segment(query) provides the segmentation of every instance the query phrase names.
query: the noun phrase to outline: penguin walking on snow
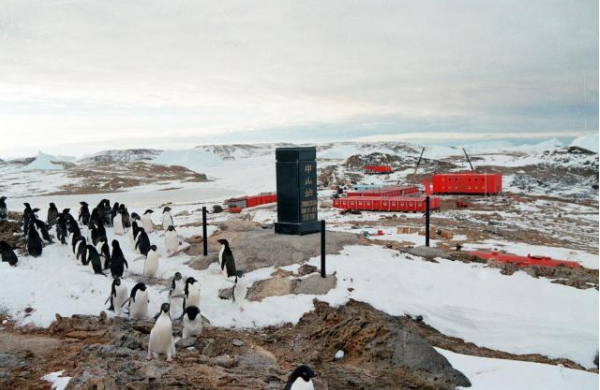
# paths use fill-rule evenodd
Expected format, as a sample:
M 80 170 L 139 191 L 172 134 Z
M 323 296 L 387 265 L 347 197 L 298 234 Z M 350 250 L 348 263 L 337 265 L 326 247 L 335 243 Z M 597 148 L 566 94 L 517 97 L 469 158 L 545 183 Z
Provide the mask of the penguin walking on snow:
M 103 271 L 103 267 L 100 255 L 96 249 L 93 245 L 87 245 L 87 260 L 91 267 L 92 273 L 100 275 L 107 276 Z
M 6 196 L 1 196 L 0 199 L 0 222 L 5 221 L 8 219 L 8 215 L 7 206 L 5 202 L 7 198 Z
M 312 380 L 315 376 L 314 371 L 310 367 L 305 365 L 301 365 L 294 370 L 290 375 L 286 384 L 283 390 L 314 390 L 314 386 Z
M 149 238 L 147 234 L 146 233 L 144 228 L 140 228 L 137 236 L 136 239 L 135 249 L 141 254 L 145 256 L 147 255 L 149 251 L 151 246 Z
M 39 234 L 34 225 L 34 224 L 30 223 L 27 238 L 27 249 L 30 255 L 34 257 L 38 257 L 41 256 L 43 249 L 43 243 L 41 238 Z
M 197 337 L 202 333 L 203 329 L 202 319 L 201 315 L 200 310 L 197 306 L 187 306 L 184 312 L 183 317 L 183 327 L 182 336 L 184 339 L 190 337 Z
M 138 283 L 132 288 L 130 296 L 124 304 L 129 303 L 129 314 L 130 318 L 139 319 L 143 319 L 147 318 L 148 304 L 149 303 L 147 287 L 144 283 Z
M 13 249 L 8 243 L 4 241 L 0 241 L 0 248 L 1 258 L 2 262 L 7 262 L 12 266 L 16 266 L 18 261 L 17 255 L 15 253 Z
M 138 221 L 133 221 L 131 227 L 128 232 L 129 240 L 130 238 L 131 245 L 135 247 L 136 241 L 141 228 L 139 226 L 137 222 Z
M 171 214 L 171 208 L 167 206 L 163 210 L 162 219 L 163 225 L 163 227 L 166 231 L 170 226 L 174 226 L 174 223 L 173 218 Z
M 232 296 L 232 300 L 236 302 L 236 295 L 239 297 L 244 298 L 246 294 L 247 286 L 243 271 L 236 269 L 235 260 L 227 239 L 219 239 L 218 241 L 222 246 L 219 254 L 219 258 L 221 270 L 228 280 L 233 283 Z M 240 310 L 244 310 L 241 307 Z
M 79 237 L 75 250 L 76 256 L 76 260 L 80 261 L 82 266 L 86 266 L 88 263 L 88 246 L 85 238 L 83 237 Z
M 146 278 L 155 277 L 158 270 L 159 262 L 160 257 L 157 251 L 157 245 L 151 245 L 146 257 L 144 264 L 144 268 L 143 273 Z
M 103 262 L 103 268 L 104 270 L 109 269 L 111 256 L 110 251 L 110 249 L 106 238 L 102 238 L 95 247 L 97 252 L 99 253 L 100 257 Z
M 152 233 L 154 230 L 154 225 L 151 217 L 153 212 L 153 211 L 149 209 L 145 211 L 145 212 L 141 218 L 141 222 L 142 226 L 145 230 L 148 233 Z
M 186 279 L 184 291 L 185 298 L 184 303 L 184 309 L 189 306 L 193 306 L 200 307 L 200 284 L 194 277 L 190 277 Z
M 123 220 L 123 213 L 122 208 L 119 208 L 116 213 L 113 219 L 113 231 L 115 235 L 122 235 L 126 232 L 125 231 Z
M 104 222 L 100 220 L 96 223 L 95 223 L 91 231 L 91 235 L 92 241 L 94 245 L 97 245 L 100 240 L 105 239 L 107 238 L 106 227 L 105 229 Z
M 130 215 L 126 206 L 126 205 L 121 203 L 119 209 L 121 215 L 123 226 L 125 229 L 129 229 L 131 226 L 131 220 Z
M 45 222 L 44 222 L 38 217 L 36 213 L 41 210 L 36 208 L 31 211 L 30 217 L 29 224 L 33 224 L 40 235 L 46 242 L 50 243 L 54 242 L 48 231 L 48 227 Z
M 176 252 L 179 246 L 179 239 L 176 231 L 173 225 L 169 225 L 165 233 L 165 248 L 168 254 L 171 254 Z
M 154 357 L 158 358 L 158 354 L 165 354 L 167 357 L 166 361 L 171 362 L 175 354 L 175 347 L 173 337 L 172 322 L 170 316 L 170 305 L 164 302 L 161 306 L 161 311 L 155 324 L 151 331 L 148 346 L 148 354 L 147 359 L 150 360 Z
M 111 291 L 110 295 L 105 304 L 110 300 L 110 307 L 107 309 L 115 312 L 115 315 L 119 316 L 122 312 L 123 305 L 124 305 L 128 298 L 128 294 L 126 286 L 123 284 L 119 278 L 115 278 L 112 282 L 111 287 Z
M 90 222 L 91 214 L 90 216 L 89 206 L 88 208 L 89 204 L 83 201 L 79 203 L 81 204 L 80 205 L 79 215 L 78 219 L 80 223 L 84 226 L 88 226 Z
M 128 268 L 128 264 L 125 258 L 119 243 L 117 240 L 112 240 L 112 253 L 110 261 L 110 265 L 111 274 L 113 278 L 122 278 L 125 268 Z
M 67 229 L 67 223 L 66 219 L 63 215 L 62 213 L 58 215 L 56 225 L 56 236 L 58 240 L 59 240 L 61 244 L 66 245 L 67 243 L 66 239 L 68 234 Z
M 55 204 L 56 203 L 50 203 L 47 215 L 47 223 L 49 226 L 53 226 L 57 223 L 57 219 L 59 214 L 59 212 Z

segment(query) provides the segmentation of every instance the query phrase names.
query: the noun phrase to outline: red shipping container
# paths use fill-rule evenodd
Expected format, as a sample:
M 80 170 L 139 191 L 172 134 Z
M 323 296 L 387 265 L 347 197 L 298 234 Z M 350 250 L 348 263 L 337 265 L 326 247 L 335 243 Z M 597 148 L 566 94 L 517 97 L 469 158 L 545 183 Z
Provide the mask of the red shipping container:
M 488 195 L 502 193 L 502 173 L 470 173 L 460 173 L 438 174 L 434 174 L 432 179 L 433 185 L 433 192 L 437 194 L 479 194 Z
M 351 197 L 347 198 L 333 198 L 333 207 L 348 210 L 390 211 L 405 212 L 425 212 L 425 197 Z M 432 211 L 441 208 L 441 199 L 436 197 L 430 197 L 430 208 Z

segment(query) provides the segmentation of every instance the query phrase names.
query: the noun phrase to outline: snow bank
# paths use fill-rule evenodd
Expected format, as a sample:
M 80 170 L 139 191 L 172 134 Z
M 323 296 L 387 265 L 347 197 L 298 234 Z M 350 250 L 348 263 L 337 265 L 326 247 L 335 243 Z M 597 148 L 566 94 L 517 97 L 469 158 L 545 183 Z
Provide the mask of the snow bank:
M 599 149 L 600 137 L 598 132 L 594 132 L 587 135 L 581 136 L 575 139 L 571 142 L 570 146 L 575 146 L 587 149 L 596 153 L 599 153 Z
M 175 165 L 184 167 L 197 172 L 204 172 L 207 167 L 223 166 L 223 162 L 222 158 L 215 154 L 201 149 L 190 149 L 188 150 L 166 150 L 161 153 L 154 159 L 150 161 L 150 163 L 160 165 Z
M 467 389 L 474 390 L 482 389 L 489 390 L 525 390 L 536 389 L 553 390 L 576 389 L 582 390 L 589 389 L 598 389 L 599 378 L 597 374 L 584 371 L 569 369 L 563 367 L 530 362 L 478 357 L 454 353 L 440 348 L 435 348 L 438 352 L 445 356 L 454 368 L 466 375 L 473 385 Z
M 52 387 L 53 390 L 64 390 L 67 386 L 69 382 L 71 379 L 71 377 L 62 377 L 63 371 L 57 371 L 59 372 L 55 372 L 48 374 L 41 378 L 41 379 L 50 383 L 51 383 Z

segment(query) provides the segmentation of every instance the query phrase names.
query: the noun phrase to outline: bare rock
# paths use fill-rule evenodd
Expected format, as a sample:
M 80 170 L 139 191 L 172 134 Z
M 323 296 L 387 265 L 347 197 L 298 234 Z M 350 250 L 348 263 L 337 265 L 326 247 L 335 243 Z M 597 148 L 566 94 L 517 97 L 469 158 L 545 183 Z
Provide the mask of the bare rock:
M 322 278 L 320 274 L 314 274 L 307 277 L 298 280 L 293 290 L 293 294 L 302 294 L 323 295 L 328 293 L 332 289 L 336 287 L 337 281 L 337 277 L 334 275 L 327 276 L 326 278 Z
M 293 279 L 276 276 L 266 280 L 255 282 L 251 288 L 248 291 L 247 299 L 251 301 L 260 301 L 266 297 L 277 296 L 281 296 L 291 294 L 295 286 L 295 282 Z
M 304 276 L 312 273 L 317 272 L 317 267 L 307 264 L 305 264 L 298 268 L 298 273 L 300 276 Z

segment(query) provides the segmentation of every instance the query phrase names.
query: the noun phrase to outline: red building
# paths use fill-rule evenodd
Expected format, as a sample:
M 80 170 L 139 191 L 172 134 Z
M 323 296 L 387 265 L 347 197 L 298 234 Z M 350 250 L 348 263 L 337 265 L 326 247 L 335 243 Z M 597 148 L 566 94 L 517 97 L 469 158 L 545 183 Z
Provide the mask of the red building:
M 381 211 L 410 212 L 425 212 L 425 197 L 422 196 L 408 197 L 365 196 L 359 197 L 333 198 L 333 207 L 345 210 L 358 210 Z M 441 206 L 441 199 L 436 197 L 430 197 L 430 210 L 438 210 Z
M 266 204 L 273 203 L 277 203 L 277 195 L 272 193 L 267 194 L 263 194 L 251 196 L 247 196 L 236 198 L 226 199 L 225 204 L 228 209 L 241 209 L 249 207 L 253 207 Z
M 388 165 L 366 165 L 365 168 L 365 173 L 370 174 L 388 174 L 393 172 L 393 170 L 392 166 Z
M 405 196 L 419 193 L 419 188 L 415 186 L 407 186 L 403 187 L 382 187 L 368 190 L 360 191 L 356 191 L 348 192 L 347 195 L 349 197 L 358 197 L 367 196 L 384 197 L 388 197 Z
M 470 172 L 468 173 L 459 173 L 437 174 L 433 174 L 433 193 L 440 194 L 497 194 L 502 192 L 502 173 L 478 173 Z

